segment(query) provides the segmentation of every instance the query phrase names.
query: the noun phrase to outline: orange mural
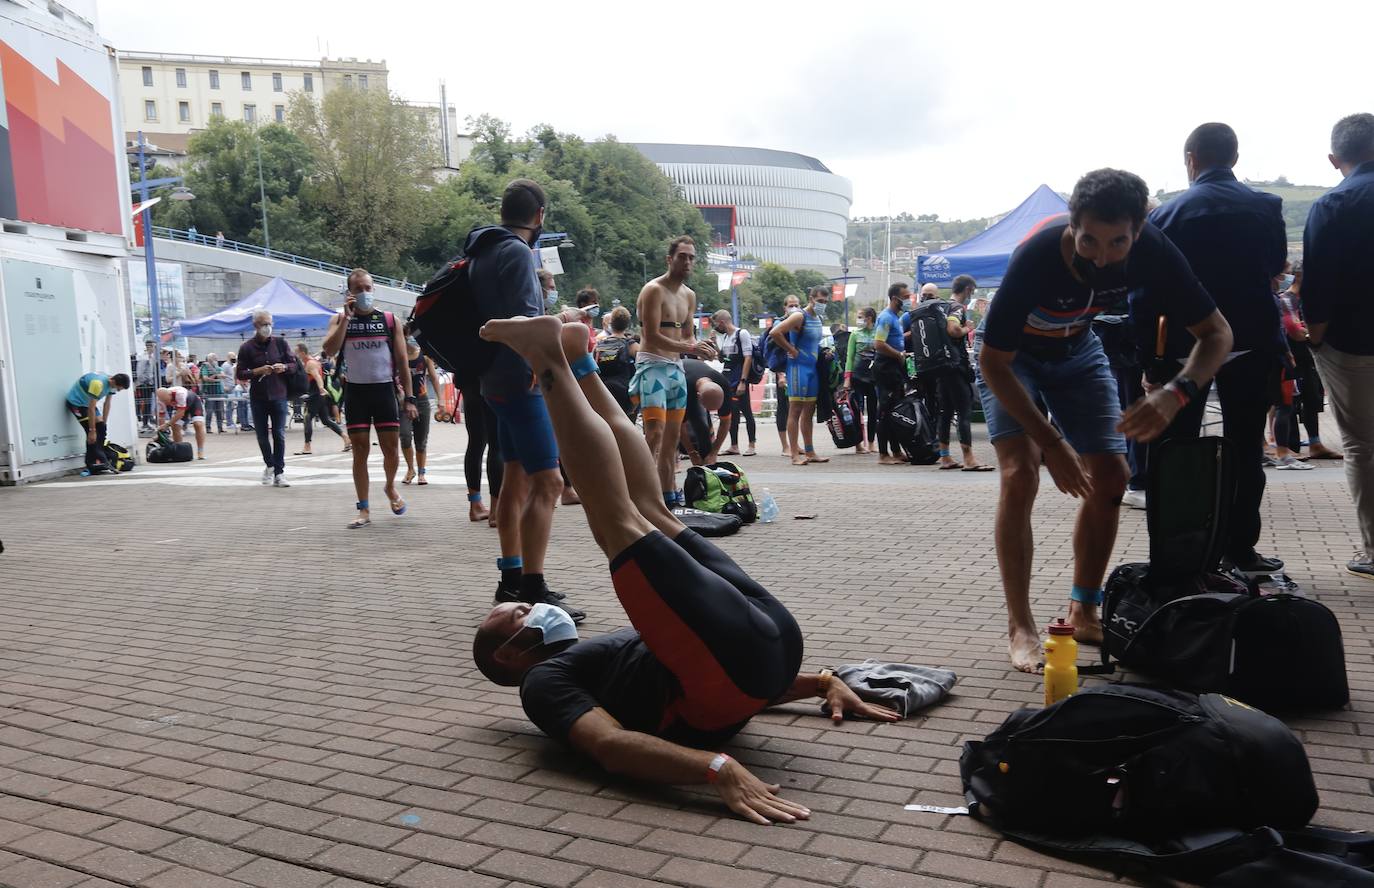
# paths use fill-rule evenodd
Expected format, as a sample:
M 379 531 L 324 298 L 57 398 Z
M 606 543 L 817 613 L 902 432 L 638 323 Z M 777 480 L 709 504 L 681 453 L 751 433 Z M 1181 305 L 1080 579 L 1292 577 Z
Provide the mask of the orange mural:
M 60 59 L 63 54 L 92 54 L 97 51 L 51 37 L 47 48 L 57 47 L 56 81 L 0 37 L 0 92 L 3 96 L 6 127 L 0 128 L 0 216 L 22 221 L 122 235 L 123 221 L 111 100 Z

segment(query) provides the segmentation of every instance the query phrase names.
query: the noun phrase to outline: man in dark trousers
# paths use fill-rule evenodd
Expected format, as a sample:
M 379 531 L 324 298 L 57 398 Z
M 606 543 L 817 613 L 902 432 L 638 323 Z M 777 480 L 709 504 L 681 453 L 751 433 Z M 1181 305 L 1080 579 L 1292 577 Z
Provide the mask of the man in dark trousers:
M 497 565 L 502 575 L 495 596 L 495 602 L 549 603 L 564 609 L 579 623 L 586 614 L 565 604 L 546 584 L 544 566 L 555 504 L 565 487 L 559 469 L 559 452 L 541 390 L 535 385 L 529 364 L 506 345 L 497 345 L 493 361 L 481 375 L 480 392 L 496 417 L 496 436 L 505 462 L 497 524 L 501 550 Z M 501 203 L 501 225 L 477 228 L 468 235 L 463 252 L 471 258 L 470 281 L 483 319 L 503 319 L 515 316 L 537 317 L 545 314 L 546 298 L 537 275 L 532 250 L 542 232 L 547 198 L 541 186 L 528 179 L 515 179 L 506 186 Z
M 1150 220 L 1177 246 L 1231 327 L 1234 339 L 1232 356 L 1217 373 L 1216 382 L 1222 414 L 1224 437 L 1232 442 L 1236 460 L 1236 495 L 1229 521 L 1224 557 L 1242 571 L 1264 574 L 1282 569 L 1283 561 L 1256 552 L 1261 528 L 1260 507 L 1266 482 L 1262 464 L 1265 423 L 1272 402 L 1271 387 L 1286 348 L 1270 280 L 1283 271 L 1287 250 L 1281 198 L 1254 190 L 1237 180 L 1232 170 L 1238 159 L 1238 140 L 1233 128 L 1223 123 L 1204 123 L 1189 134 L 1184 147 L 1184 161 L 1191 187 L 1150 214 Z M 1164 437 L 1199 435 L 1208 387 L 1204 384 Z M 1133 317 L 1137 328 L 1153 339 L 1157 330 L 1157 319 Z M 1176 322 L 1168 324 L 1167 339 L 1188 339 Z
M 1360 113 L 1341 119 L 1332 130 L 1330 162 L 1342 173 L 1343 181 L 1315 202 L 1307 221 L 1304 237 L 1304 276 L 1302 294 L 1311 347 L 1342 435 L 1347 482 L 1355 504 L 1363 548 L 1346 566 L 1351 574 L 1374 580 L 1374 405 L 1369 394 L 1374 387 L 1374 298 L 1370 298 L 1374 279 L 1374 189 L 1374 114 Z

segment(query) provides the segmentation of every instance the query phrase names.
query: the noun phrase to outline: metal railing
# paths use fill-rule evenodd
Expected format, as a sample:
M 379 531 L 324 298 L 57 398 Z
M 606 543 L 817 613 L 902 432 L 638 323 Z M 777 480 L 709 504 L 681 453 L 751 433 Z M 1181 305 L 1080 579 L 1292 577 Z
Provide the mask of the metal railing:
M 152 226 L 153 236 L 162 239 L 196 244 L 285 262 L 302 267 L 347 276 L 351 268 L 333 263 L 276 250 L 271 250 L 259 245 L 230 240 L 188 231 L 160 226 Z M 416 293 L 421 292 L 424 285 L 377 275 L 372 275 L 374 282 L 381 285 Z

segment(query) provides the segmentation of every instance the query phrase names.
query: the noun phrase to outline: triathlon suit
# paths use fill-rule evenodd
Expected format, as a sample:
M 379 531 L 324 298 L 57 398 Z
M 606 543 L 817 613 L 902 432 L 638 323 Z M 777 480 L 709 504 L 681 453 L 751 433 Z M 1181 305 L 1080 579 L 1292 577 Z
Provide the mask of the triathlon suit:
M 407 371 L 411 375 L 412 391 L 416 399 L 417 417 L 412 421 L 402 407 L 399 411 L 401 446 L 407 449 L 412 447 L 419 452 L 426 452 L 431 416 L 431 410 L 427 387 L 427 365 L 425 356 L 422 354 L 409 362 Z
M 823 324 L 819 318 L 808 310 L 803 310 L 804 323 L 800 330 L 788 333 L 789 342 L 800 352 L 796 358 L 789 358 L 787 364 L 787 381 L 789 400 L 794 401 L 815 401 L 819 395 L 819 375 L 817 369 L 819 346 L 823 333 Z
M 370 426 L 380 431 L 399 431 L 400 425 L 398 404 L 395 392 L 392 334 L 395 322 L 391 312 L 374 311 L 361 317 L 351 313 L 347 322 L 343 354 L 347 380 L 345 399 L 346 426 L 349 434 L 366 433 Z
M 565 741 L 574 722 L 594 707 L 603 707 L 625 727 L 691 746 L 710 748 L 733 736 L 753 716 L 784 694 L 795 680 L 802 661 L 803 639 L 793 615 L 721 550 L 689 529 L 672 540 L 654 530 L 610 560 L 613 586 L 637 633 L 627 630 L 579 643 L 529 670 L 521 687 L 522 704 L 533 722 L 551 737 Z
M 685 414 L 687 403 L 686 379 L 681 358 L 667 358 L 641 349 L 636 355 L 634 376 L 630 379 L 629 390 L 631 402 L 639 407 L 645 420 L 663 422 L 670 418 L 680 422 Z M 662 321 L 659 328 L 683 329 L 687 324 L 680 322 Z
M 185 408 L 183 422 L 195 422 L 204 423 L 204 408 L 202 400 L 196 393 L 181 386 L 175 386 L 168 389 L 172 394 L 172 403 L 167 405 L 166 409 L 169 416 L 174 415 L 176 411 Z

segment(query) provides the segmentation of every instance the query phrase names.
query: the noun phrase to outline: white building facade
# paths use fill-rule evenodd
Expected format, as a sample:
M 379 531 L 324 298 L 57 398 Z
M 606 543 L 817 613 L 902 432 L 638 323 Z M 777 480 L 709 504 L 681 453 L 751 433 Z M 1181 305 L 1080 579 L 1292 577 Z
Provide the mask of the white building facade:
M 850 180 L 835 174 L 816 158 L 779 150 L 727 146 L 636 143 L 635 147 L 662 170 L 701 211 L 713 230 L 714 249 L 733 242 L 740 256 L 748 255 L 789 267 L 840 268 L 853 193 Z

